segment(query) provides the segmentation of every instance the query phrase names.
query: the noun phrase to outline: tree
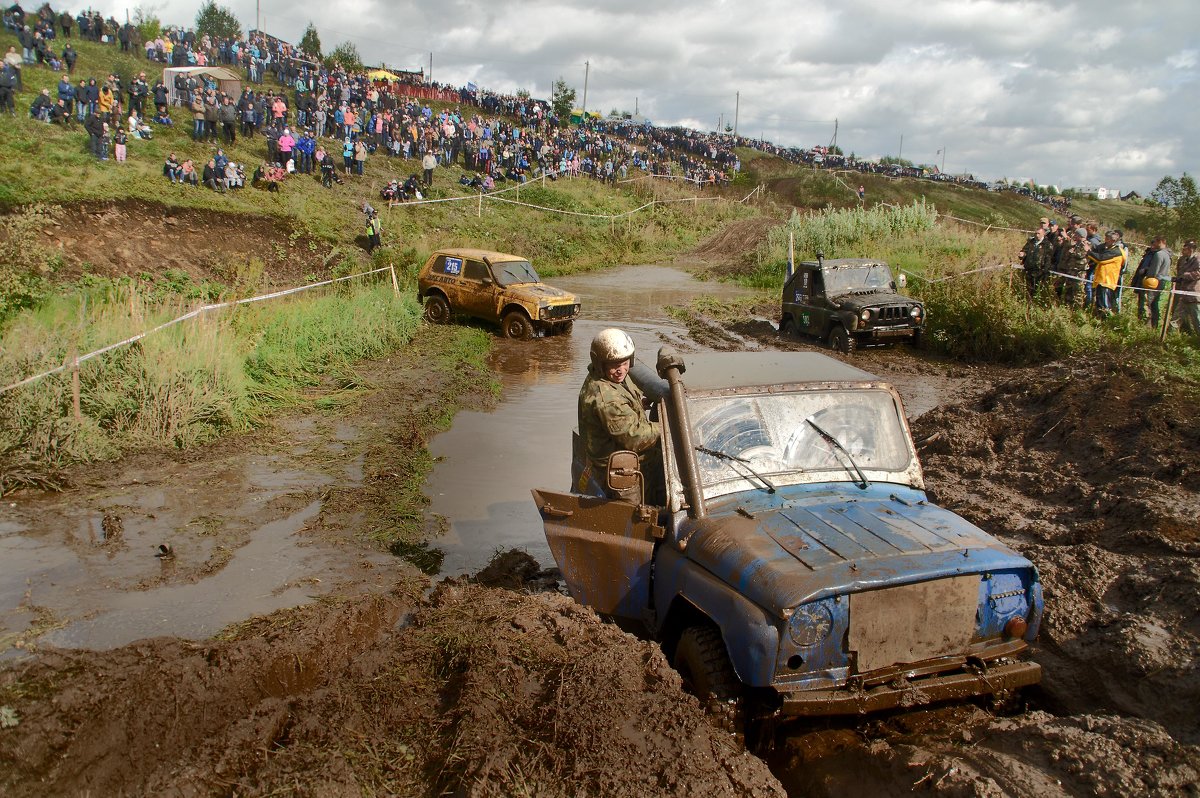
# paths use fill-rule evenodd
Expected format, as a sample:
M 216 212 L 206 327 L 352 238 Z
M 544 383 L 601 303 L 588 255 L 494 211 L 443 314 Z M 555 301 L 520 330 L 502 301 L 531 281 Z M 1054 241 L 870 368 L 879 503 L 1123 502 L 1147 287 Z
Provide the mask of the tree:
M 553 83 L 551 106 L 555 115 L 565 123 L 569 118 L 574 107 L 576 96 L 576 91 L 567 85 L 561 77 Z
M 139 31 L 143 42 L 154 40 L 160 35 L 162 27 L 161 21 L 154 12 L 154 8 L 140 5 L 133 12 L 133 22 Z
M 322 57 L 321 44 L 319 36 L 314 24 L 310 21 L 299 43 L 300 50 L 314 59 L 318 60 Z
M 325 58 L 327 65 L 339 65 L 348 71 L 358 71 L 362 69 L 362 60 L 356 46 L 351 42 L 343 42 L 335 47 Z
M 1179 238 L 1194 237 L 1200 229 L 1200 191 L 1194 178 L 1185 172 L 1180 178 L 1165 176 L 1151 193 L 1150 198 L 1167 210 L 1164 216 L 1164 234 Z
M 235 39 L 241 38 L 242 31 L 240 23 L 231 10 L 225 7 L 216 5 L 215 0 L 209 0 L 200 7 L 196 17 L 196 32 L 198 36 L 208 35 L 220 39 L 230 38 Z

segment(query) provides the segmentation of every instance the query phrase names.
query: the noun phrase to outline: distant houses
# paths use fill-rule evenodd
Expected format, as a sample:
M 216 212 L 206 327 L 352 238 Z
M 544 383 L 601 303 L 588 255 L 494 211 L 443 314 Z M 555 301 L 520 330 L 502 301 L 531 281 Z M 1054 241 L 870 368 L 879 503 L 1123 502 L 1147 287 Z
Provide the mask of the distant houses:
M 1093 198 L 1098 200 L 1115 199 L 1121 199 L 1121 194 L 1119 189 L 1093 186 L 1087 186 L 1074 189 L 1078 195 Z

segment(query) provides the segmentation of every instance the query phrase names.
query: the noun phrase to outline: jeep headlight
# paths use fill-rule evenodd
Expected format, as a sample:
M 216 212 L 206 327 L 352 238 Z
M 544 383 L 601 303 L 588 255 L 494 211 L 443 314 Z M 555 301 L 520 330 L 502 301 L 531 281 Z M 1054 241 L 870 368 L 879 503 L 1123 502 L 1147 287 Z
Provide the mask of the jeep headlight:
M 860 319 L 864 322 L 868 322 L 871 317 L 871 309 L 863 309 L 859 315 Z
M 819 644 L 828 637 L 832 630 L 833 623 L 832 614 L 825 604 L 819 602 L 800 606 L 795 609 L 791 616 L 788 626 L 789 637 L 796 646 L 803 647 L 809 647 Z
M 922 314 L 922 310 L 920 306 L 914 305 L 910 310 L 910 316 L 915 320 L 919 320 Z
M 549 318 L 550 308 L 547 306 L 541 306 L 538 311 L 538 315 L 540 320 L 545 320 Z

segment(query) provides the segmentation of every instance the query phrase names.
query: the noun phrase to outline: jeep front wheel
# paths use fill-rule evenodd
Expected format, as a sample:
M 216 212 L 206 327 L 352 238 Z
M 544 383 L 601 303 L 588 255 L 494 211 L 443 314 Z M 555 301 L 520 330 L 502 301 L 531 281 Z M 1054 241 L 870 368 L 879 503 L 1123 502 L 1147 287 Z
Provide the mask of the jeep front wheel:
M 828 342 L 831 348 L 847 354 L 852 353 L 856 347 L 856 340 L 842 325 L 835 325 L 829 333 Z
M 681 675 L 685 689 L 697 696 L 709 716 L 717 727 L 744 740 L 746 725 L 746 701 L 744 688 L 733 669 L 720 631 L 713 625 L 690 626 L 682 632 L 675 651 L 674 666 Z
M 448 322 L 451 314 L 449 305 L 446 299 L 440 294 L 432 294 L 426 298 L 424 308 L 424 316 L 427 321 L 434 324 L 444 324 Z
M 780 326 L 780 334 L 785 337 L 795 337 L 797 333 L 795 323 L 791 317 L 787 317 L 782 322 Z
M 502 330 L 504 337 L 520 340 L 524 340 L 528 339 L 532 336 L 533 330 L 532 324 L 530 320 L 522 311 L 514 310 L 505 315 L 502 322 Z

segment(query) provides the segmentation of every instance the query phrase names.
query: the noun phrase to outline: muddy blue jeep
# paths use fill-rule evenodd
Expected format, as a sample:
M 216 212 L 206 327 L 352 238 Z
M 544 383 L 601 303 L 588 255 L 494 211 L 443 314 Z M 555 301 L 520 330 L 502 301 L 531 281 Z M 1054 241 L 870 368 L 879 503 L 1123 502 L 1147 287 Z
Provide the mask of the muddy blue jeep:
M 740 732 L 748 719 L 858 714 L 976 696 L 1003 695 L 1040 681 L 1040 666 L 1028 659 L 1043 612 L 1042 589 L 1034 564 L 966 520 L 929 502 L 900 397 L 893 388 L 861 370 L 817 353 L 720 353 L 679 356 L 665 348 L 659 354 L 656 374 L 638 362 L 631 374 L 655 403 L 663 434 L 663 475 L 642 475 L 633 452 L 617 452 L 610 461 L 607 498 L 534 489 L 549 546 L 573 598 L 611 617 L 645 622 L 691 689 L 727 729 Z M 644 496 L 646 484 L 666 484 L 663 496 Z

